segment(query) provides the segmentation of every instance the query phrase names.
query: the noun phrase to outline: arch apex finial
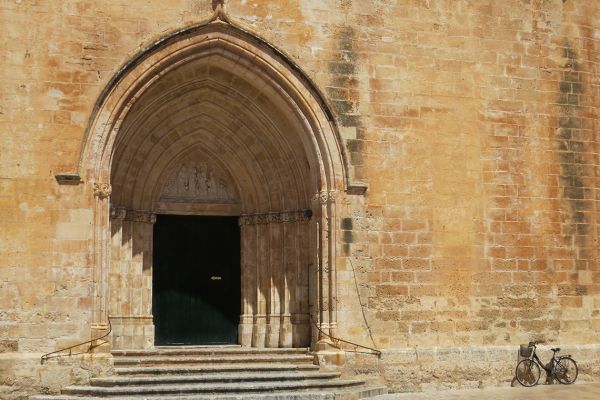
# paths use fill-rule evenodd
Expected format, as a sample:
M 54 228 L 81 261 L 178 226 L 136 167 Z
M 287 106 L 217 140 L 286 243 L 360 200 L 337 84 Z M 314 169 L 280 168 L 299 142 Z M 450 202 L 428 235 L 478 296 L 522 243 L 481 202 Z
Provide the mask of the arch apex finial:
M 226 13 L 225 2 L 225 0 L 212 0 L 212 4 L 213 14 L 211 17 L 209 22 L 214 22 L 220 20 L 228 23 L 230 22 L 228 17 Z

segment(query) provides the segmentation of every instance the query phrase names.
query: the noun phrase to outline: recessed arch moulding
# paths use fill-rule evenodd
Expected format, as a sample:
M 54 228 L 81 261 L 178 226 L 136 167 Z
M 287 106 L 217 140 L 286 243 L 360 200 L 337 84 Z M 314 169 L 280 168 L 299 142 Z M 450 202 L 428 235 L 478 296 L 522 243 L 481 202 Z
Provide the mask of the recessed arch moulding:
M 80 160 L 80 174 L 94 196 L 95 211 L 93 248 L 94 292 L 93 332 L 106 330 L 109 316 L 113 327 L 112 348 L 145 348 L 154 345 L 152 306 L 152 233 L 157 214 L 218 215 L 239 216 L 241 235 L 242 299 L 238 342 L 246 346 L 288 347 L 313 345 L 320 339 L 316 324 L 329 335 L 335 335 L 336 315 L 335 243 L 336 205 L 347 188 L 346 169 L 338 134 L 322 96 L 294 64 L 259 38 L 231 24 L 217 20 L 175 33 L 144 50 L 115 76 L 99 100 L 86 134 Z

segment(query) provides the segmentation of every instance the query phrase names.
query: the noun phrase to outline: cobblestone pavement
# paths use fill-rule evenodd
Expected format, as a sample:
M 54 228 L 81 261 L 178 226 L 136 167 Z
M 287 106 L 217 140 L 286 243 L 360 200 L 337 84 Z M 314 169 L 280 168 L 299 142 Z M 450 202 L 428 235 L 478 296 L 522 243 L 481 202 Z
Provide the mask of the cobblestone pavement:
M 563 400 L 600 400 L 600 383 L 586 383 L 583 382 L 572 385 L 540 385 L 532 388 L 518 387 L 495 388 L 463 390 L 433 392 L 421 393 L 412 393 L 392 394 L 374 397 L 377 400 L 423 400 L 427 399 L 444 400 L 542 400 L 546 400 L 553 397 Z

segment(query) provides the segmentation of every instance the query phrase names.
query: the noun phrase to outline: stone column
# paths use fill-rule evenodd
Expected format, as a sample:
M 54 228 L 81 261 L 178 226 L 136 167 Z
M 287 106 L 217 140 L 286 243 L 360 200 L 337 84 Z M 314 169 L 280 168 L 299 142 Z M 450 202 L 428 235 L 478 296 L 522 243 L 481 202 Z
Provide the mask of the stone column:
M 266 343 L 267 327 L 267 313 L 270 287 L 269 264 L 269 238 L 267 225 L 258 221 L 256 226 L 257 242 L 257 267 L 256 271 L 257 275 L 256 283 L 257 297 L 257 308 L 254 316 L 253 334 L 252 347 L 265 347 Z
M 316 197 L 319 202 L 319 231 L 318 249 L 319 259 L 317 267 L 318 275 L 318 284 L 316 288 L 318 292 L 317 315 L 318 320 L 316 322 L 320 329 L 318 340 L 327 339 L 322 332 L 329 333 L 329 290 L 330 286 L 329 271 L 329 236 L 328 201 L 329 199 L 327 191 L 320 191 Z
M 112 190 L 110 184 L 106 183 L 93 183 L 94 205 L 94 227 L 92 264 L 93 266 L 93 281 L 94 287 L 93 308 L 91 332 L 91 338 L 99 337 L 106 333 L 108 329 L 107 306 L 107 292 L 108 266 L 110 255 L 110 250 L 108 245 L 109 223 L 109 200 Z
M 292 275 L 294 282 L 294 286 L 290 285 L 292 297 L 291 304 L 293 305 L 291 316 L 293 343 L 293 347 L 305 347 L 309 346 L 311 342 L 310 327 L 310 310 L 309 306 L 310 300 L 310 275 L 314 268 L 311 268 L 316 264 L 313 258 L 315 257 L 317 246 L 311 241 L 311 237 L 316 230 L 314 219 L 311 220 L 312 210 L 309 215 L 305 215 L 303 219 L 297 222 L 293 227 L 296 234 L 294 240 L 295 253 L 293 253 L 294 259 Z
M 287 220 L 282 226 L 282 234 L 283 238 L 282 243 L 281 287 L 281 314 L 279 343 L 279 347 L 293 347 L 293 339 L 292 312 L 296 311 L 298 301 L 293 293 L 296 289 L 297 281 L 296 272 L 296 268 L 298 261 L 299 248 L 298 247 L 298 236 L 297 223 Z
M 257 278 L 256 273 L 256 238 L 255 225 L 250 225 L 250 221 L 248 217 L 243 216 L 239 218 L 241 241 L 241 304 L 241 313 L 238 331 L 238 341 L 241 346 L 247 347 L 252 346 L 252 338 L 253 332 L 254 316 L 256 309 L 257 292 L 256 287 Z
M 335 336 L 336 324 L 336 302 L 337 297 L 335 292 L 336 288 L 335 257 L 335 210 L 336 192 L 322 190 L 315 196 L 320 212 L 319 224 L 318 253 L 319 257 L 318 264 L 318 283 L 317 288 L 318 307 L 316 314 L 318 319 L 317 323 L 320 329 L 317 335 L 319 343 L 322 343 L 325 347 L 329 347 L 329 336 Z
M 283 284 L 284 273 L 281 225 L 281 214 L 271 213 L 268 215 L 267 228 L 269 237 L 268 266 L 269 285 L 268 296 L 269 296 L 268 305 L 266 347 L 278 348 L 279 344 L 281 323 L 281 308 L 282 304 L 281 297 L 283 293 L 282 282 Z
M 336 253 L 336 236 L 337 228 L 336 211 L 337 191 L 329 191 L 327 204 L 328 210 L 327 228 L 329 236 L 328 245 L 328 260 L 329 286 L 328 290 L 329 296 L 329 306 L 328 310 L 329 314 L 329 334 L 335 338 L 337 334 L 337 276 Z
M 121 264 L 123 248 L 123 225 L 126 214 L 126 209 L 122 207 L 112 207 L 110 211 L 111 243 L 111 255 L 108 285 L 109 283 L 109 315 L 115 317 L 122 314 L 120 308 L 121 302 L 121 294 L 124 289 L 120 286 L 126 282 L 121 277 Z M 122 324 L 116 318 L 113 324 L 112 343 L 112 348 L 116 349 L 125 347 L 123 340 Z

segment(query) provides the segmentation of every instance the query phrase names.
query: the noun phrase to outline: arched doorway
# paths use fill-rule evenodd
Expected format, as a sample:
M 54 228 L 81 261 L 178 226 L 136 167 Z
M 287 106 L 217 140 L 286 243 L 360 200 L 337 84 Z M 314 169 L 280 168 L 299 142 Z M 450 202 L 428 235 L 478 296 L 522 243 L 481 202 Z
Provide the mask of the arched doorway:
M 238 218 L 239 241 L 222 239 L 210 262 L 221 262 L 218 254 L 239 251 L 241 276 L 237 342 L 245 346 L 288 347 L 310 345 L 318 337 L 310 318 L 325 332 L 333 335 L 336 326 L 335 227 L 336 192 L 344 189 L 344 164 L 335 127 L 322 97 L 296 66 L 259 38 L 235 26 L 217 19 L 169 36 L 143 51 L 114 78 L 99 103 L 86 137 L 81 160 L 82 174 L 93 183 L 96 202 L 94 249 L 94 329 L 103 329 L 110 314 L 113 327 L 113 348 L 141 348 L 154 346 L 157 315 L 155 267 L 170 255 L 156 257 L 157 221 L 175 215 L 198 221 L 216 216 Z M 166 273 L 183 274 L 177 266 L 186 262 L 176 261 L 165 267 Z M 191 256 L 190 265 L 207 257 Z M 208 279 L 220 280 L 216 274 Z

